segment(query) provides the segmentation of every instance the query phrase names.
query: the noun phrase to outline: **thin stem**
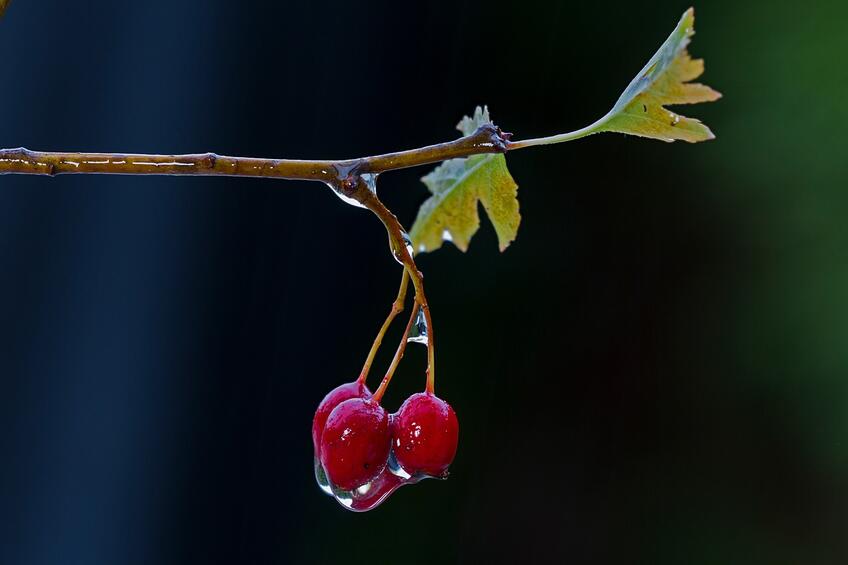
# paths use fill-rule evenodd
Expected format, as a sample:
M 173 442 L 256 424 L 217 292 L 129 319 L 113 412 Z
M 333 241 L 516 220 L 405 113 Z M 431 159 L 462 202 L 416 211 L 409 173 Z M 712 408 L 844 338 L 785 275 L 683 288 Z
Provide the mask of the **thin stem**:
M 586 127 L 570 132 L 546 137 L 529 139 L 513 142 L 508 142 L 507 150 L 513 150 L 542 145 L 547 145 L 561 143 L 578 139 L 600 132 L 600 128 L 609 120 L 609 113 L 600 119 Z
M 403 311 L 404 307 L 404 302 L 407 292 L 409 277 L 405 268 L 404 268 L 398 294 L 392 305 L 390 312 L 379 331 L 373 343 L 360 375 L 358 381 L 364 384 L 370 371 L 372 365 L 377 352 L 382 343 L 383 338 L 386 332 L 397 315 Z
M 422 305 L 423 311 L 428 330 L 428 339 L 427 343 L 428 347 L 428 366 L 426 372 L 426 382 L 425 391 L 431 394 L 434 394 L 435 379 L 435 361 L 434 357 L 435 353 L 434 344 L 434 338 L 432 330 L 432 321 L 429 309 L 429 305 Z
M 379 199 L 376 195 L 368 189 L 364 182 L 360 182 L 357 190 L 353 193 L 353 197 L 370 210 L 382 221 L 387 231 L 392 252 L 397 260 L 403 264 L 411 279 L 415 292 L 416 306 L 423 310 L 428 329 L 428 356 L 427 379 L 427 392 L 433 392 L 435 379 L 435 347 L 433 326 L 429 307 L 424 290 L 423 275 L 417 268 L 410 250 L 407 246 L 408 235 L 396 217 Z
M 408 342 L 407 337 L 416 318 L 420 307 L 417 302 L 413 307 L 412 312 L 393 359 L 387 372 L 378 388 L 372 397 L 378 404 L 381 400 L 403 356 Z

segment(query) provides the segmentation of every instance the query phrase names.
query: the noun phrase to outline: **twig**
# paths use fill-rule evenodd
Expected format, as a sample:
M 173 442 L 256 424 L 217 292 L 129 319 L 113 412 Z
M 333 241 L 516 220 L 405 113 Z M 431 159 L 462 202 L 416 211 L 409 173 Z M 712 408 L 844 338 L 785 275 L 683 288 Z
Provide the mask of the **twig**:
M 29 174 L 53 176 L 63 174 L 180 175 L 256 177 L 286 179 L 314 180 L 329 183 L 335 183 L 354 174 L 377 173 L 435 163 L 449 159 L 488 153 L 502 153 L 506 151 L 509 137 L 492 124 L 485 124 L 471 135 L 452 141 L 410 150 L 356 159 L 338 160 L 308 160 L 274 159 L 224 156 L 211 153 L 177 155 L 41 152 L 21 148 L 0 150 L 0 174 Z

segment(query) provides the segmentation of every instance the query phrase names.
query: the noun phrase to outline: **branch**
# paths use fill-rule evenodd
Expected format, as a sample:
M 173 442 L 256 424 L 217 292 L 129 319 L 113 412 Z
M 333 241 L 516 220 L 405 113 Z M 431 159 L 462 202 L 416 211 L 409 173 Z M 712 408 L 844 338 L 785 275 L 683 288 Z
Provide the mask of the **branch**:
M 61 174 L 181 175 L 251 177 L 310 180 L 336 184 L 341 180 L 355 174 L 377 173 L 435 163 L 450 159 L 488 153 L 504 153 L 510 137 L 492 124 L 486 124 L 470 135 L 448 142 L 415 149 L 356 159 L 338 160 L 307 160 L 273 159 L 224 156 L 211 153 L 176 155 L 40 152 L 21 148 L 0 150 L 0 174 L 29 174 L 55 176 Z

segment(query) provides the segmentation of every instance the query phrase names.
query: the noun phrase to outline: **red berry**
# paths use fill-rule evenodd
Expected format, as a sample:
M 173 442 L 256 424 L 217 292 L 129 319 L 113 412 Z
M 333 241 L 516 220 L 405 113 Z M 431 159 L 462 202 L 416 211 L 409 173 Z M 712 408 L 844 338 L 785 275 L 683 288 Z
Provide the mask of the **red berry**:
M 371 393 L 365 384 L 359 381 L 342 384 L 331 391 L 326 395 L 319 405 L 314 415 L 312 429 L 312 435 L 315 457 L 320 457 L 320 448 L 321 436 L 327 419 L 334 408 L 344 401 L 353 398 L 371 398 Z
M 371 399 L 353 398 L 340 403 L 330 414 L 326 421 L 320 444 L 320 460 L 331 483 L 342 490 L 353 490 L 367 483 L 381 473 L 385 467 L 391 445 L 391 437 L 388 415 L 378 403 Z
M 399 464 L 409 473 L 413 475 L 419 473 L 437 477 L 445 477 L 457 450 L 458 438 L 458 422 L 455 412 L 448 404 L 431 393 L 424 392 L 412 395 L 403 404 L 394 419 L 393 444 L 395 456 Z

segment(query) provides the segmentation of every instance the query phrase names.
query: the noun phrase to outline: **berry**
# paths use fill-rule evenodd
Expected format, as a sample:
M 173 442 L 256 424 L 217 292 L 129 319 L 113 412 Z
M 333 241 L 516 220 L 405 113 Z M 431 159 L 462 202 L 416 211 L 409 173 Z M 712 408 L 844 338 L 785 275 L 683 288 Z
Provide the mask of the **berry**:
M 454 410 L 444 401 L 429 392 L 413 394 L 403 404 L 394 419 L 393 444 L 395 455 L 399 464 L 411 475 L 424 474 L 436 477 L 446 477 L 448 468 L 456 453 L 458 441 L 458 421 Z
M 369 398 L 353 398 L 344 401 L 334 408 L 327 419 L 321 438 L 320 449 L 320 460 L 331 483 L 342 490 L 353 490 L 367 483 L 380 474 L 385 467 L 391 445 L 391 435 L 388 416 L 384 409 L 375 401 Z
M 321 436 L 325 426 L 327 419 L 334 408 L 344 401 L 353 398 L 371 398 L 371 393 L 365 384 L 359 381 L 342 384 L 331 391 L 326 395 L 319 405 L 314 415 L 312 429 L 312 435 L 315 457 L 320 457 L 320 448 Z

